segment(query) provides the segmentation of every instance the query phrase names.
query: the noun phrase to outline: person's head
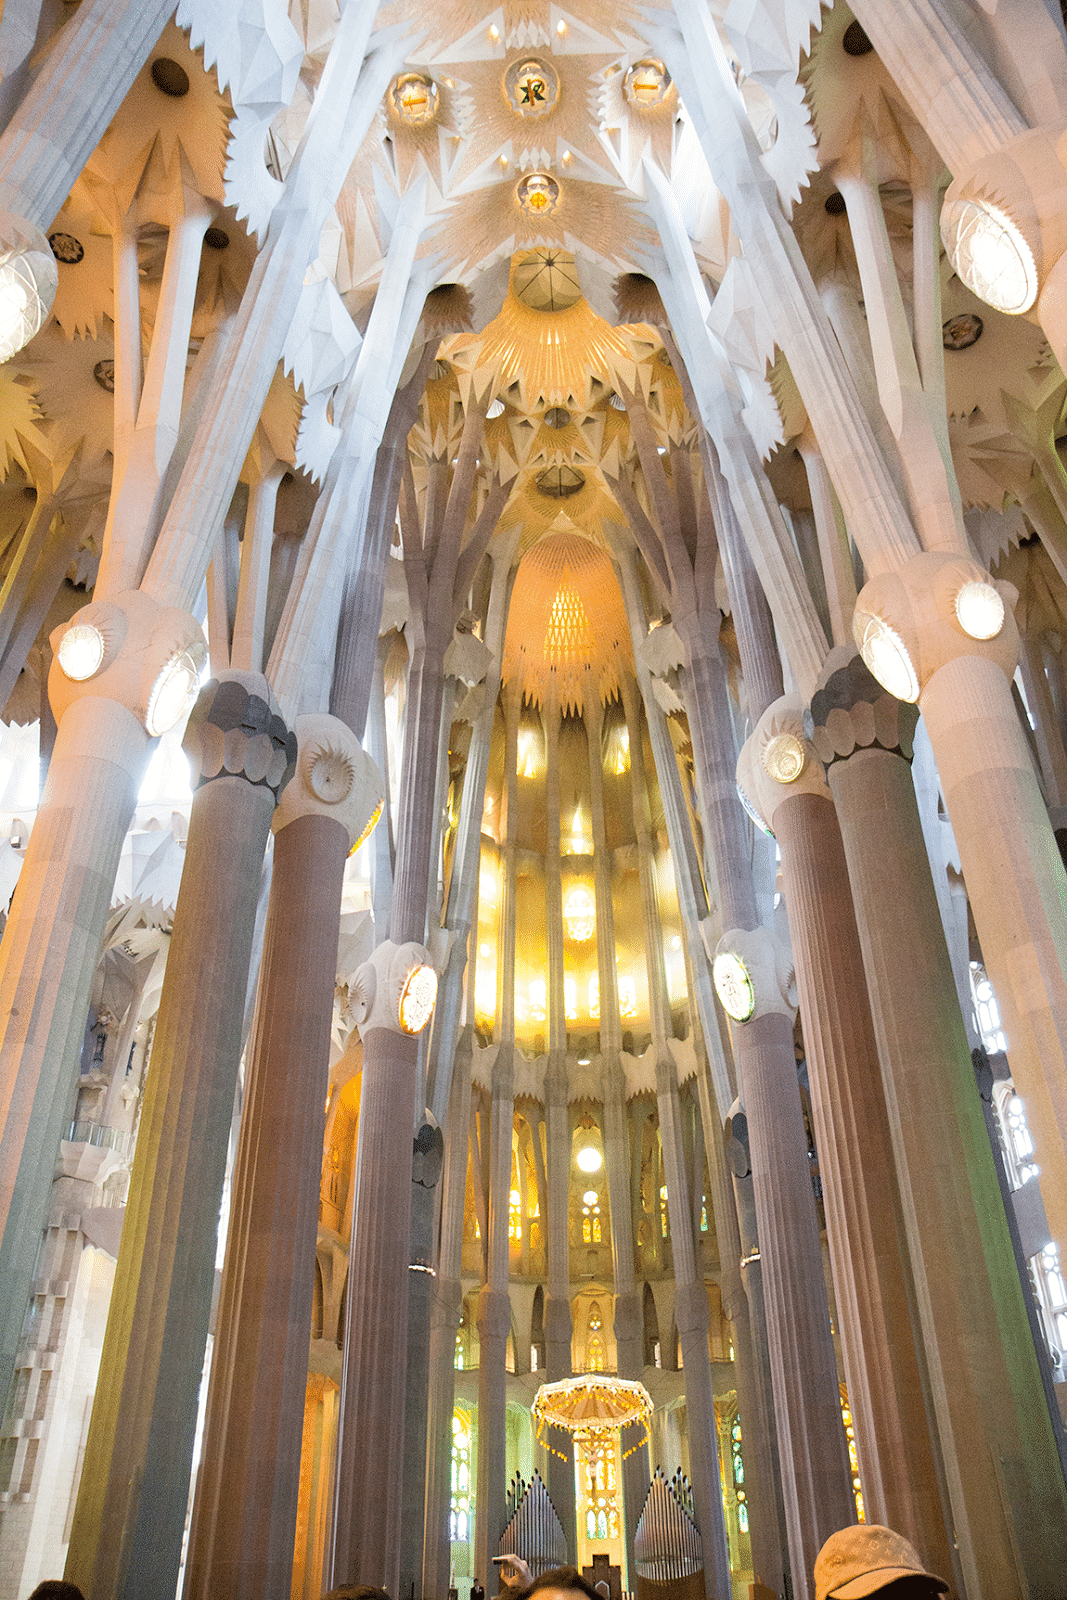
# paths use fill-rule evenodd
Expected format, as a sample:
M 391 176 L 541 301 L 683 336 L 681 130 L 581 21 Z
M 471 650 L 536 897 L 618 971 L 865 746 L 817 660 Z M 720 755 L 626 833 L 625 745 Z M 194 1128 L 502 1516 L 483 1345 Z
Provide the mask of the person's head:
M 870 1524 L 845 1528 L 835 1533 L 825 1542 L 816 1559 L 814 1570 L 816 1600 L 866 1600 L 870 1596 L 877 1596 L 879 1600 L 934 1600 L 949 1589 L 946 1581 L 926 1571 L 914 1547 L 900 1535 L 883 1526 Z
M 320 1600 L 391 1600 L 390 1596 L 383 1589 L 371 1586 L 353 1583 L 337 1587 L 322 1596 Z
M 602 1600 L 594 1586 L 575 1568 L 566 1566 L 547 1570 L 538 1576 L 523 1593 L 522 1600 L 527 1600 L 536 1593 L 543 1600 L 572 1600 L 573 1595 L 583 1595 L 588 1600 Z
M 29 1600 L 84 1600 L 83 1594 L 78 1586 L 61 1579 L 43 1580 L 35 1589 Z

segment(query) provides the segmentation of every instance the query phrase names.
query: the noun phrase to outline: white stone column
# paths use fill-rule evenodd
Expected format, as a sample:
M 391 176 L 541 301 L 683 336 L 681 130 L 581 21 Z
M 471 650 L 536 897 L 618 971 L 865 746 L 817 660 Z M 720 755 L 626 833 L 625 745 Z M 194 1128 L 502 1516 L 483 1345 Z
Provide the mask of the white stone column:
M 203 635 L 191 617 L 134 592 L 87 605 L 51 637 L 57 653 L 74 627 L 86 627 L 85 652 L 71 664 L 85 677 L 69 678 L 56 654 L 48 688 L 59 726 L 47 781 L 0 948 L 0 1326 L 0 1393 L 5 1391 L 30 1288 L 55 1153 L 70 1106 L 93 976 L 100 951 L 120 853 L 151 748 L 151 734 L 185 714 L 204 655 Z

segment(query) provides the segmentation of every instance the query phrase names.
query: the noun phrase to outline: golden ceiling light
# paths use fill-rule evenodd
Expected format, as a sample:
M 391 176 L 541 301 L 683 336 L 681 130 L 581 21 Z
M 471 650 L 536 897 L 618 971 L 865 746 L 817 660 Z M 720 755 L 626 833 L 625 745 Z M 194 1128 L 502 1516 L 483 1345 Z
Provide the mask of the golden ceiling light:
M 654 58 L 645 58 L 633 64 L 626 73 L 624 80 L 624 92 L 627 102 L 636 109 L 651 109 L 662 104 L 667 97 L 672 86 L 672 79 L 663 62 Z
M 416 126 L 431 122 L 436 115 L 440 105 L 440 95 L 436 83 L 427 73 L 409 72 L 400 75 L 394 79 L 389 91 L 389 103 L 392 110 L 402 122 Z
M 529 119 L 545 116 L 555 108 L 559 98 L 559 80 L 554 68 L 548 63 L 535 58 L 521 58 L 509 66 L 504 75 L 504 93 L 512 109 L 520 116 Z
M 553 698 L 562 710 L 582 712 L 587 692 L 598 693 L 602 700 L 609 701 L 618 690 L 621 672 L 632 670 L 632 650 L 622 597 L 607 553 L 576 532 L 560 532 L 543 539 L 524 555 L 516 579 L 510 615 L 523 621 L 507 629 L 504 656 L 504 681 L 520 680 L 525 695 L 538 706 Z
M 516 197 L 520 206 L 528 215 L 539 218 L 551 215 L 556 209 L 560 196 L 560 188 L 557 182 L 548 174 L 541 172 L 527 174 L 520 182 L 516 190 Z

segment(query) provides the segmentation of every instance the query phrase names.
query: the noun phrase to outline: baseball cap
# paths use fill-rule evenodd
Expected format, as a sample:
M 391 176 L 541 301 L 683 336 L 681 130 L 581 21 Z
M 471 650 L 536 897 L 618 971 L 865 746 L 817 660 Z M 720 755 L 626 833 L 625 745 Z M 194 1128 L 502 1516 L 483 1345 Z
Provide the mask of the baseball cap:
M 816 1600 L 862 1600 L 894 1582 L 905 1577 L 926 1577 L 942 1592 L 948 1591 L 948 1584 L 925 1569 L 914 1547 L 905 1538 L 884 1526 L 868 1524 L 847 1527 L 836 1532 L 825 1542 L 816 1559 L 814 1569 Z

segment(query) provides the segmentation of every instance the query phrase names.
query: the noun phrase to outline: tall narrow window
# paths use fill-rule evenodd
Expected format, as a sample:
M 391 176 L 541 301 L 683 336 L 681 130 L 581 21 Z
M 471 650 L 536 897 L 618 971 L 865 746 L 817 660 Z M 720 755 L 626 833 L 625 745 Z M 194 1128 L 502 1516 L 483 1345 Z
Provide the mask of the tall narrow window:
M 463 1412 L 456 1410 L 453 1415 L 452 1426 L 453 1433 L 451 1459 L 451 1493 L 449 1526 L 450 1540 L 466 1543 L 470 1538 L 471 1516 L 471 1437 L 469 1420 Z

